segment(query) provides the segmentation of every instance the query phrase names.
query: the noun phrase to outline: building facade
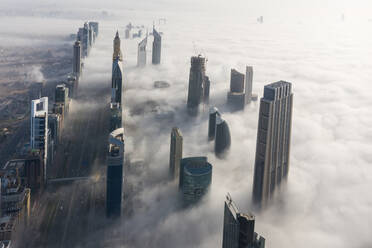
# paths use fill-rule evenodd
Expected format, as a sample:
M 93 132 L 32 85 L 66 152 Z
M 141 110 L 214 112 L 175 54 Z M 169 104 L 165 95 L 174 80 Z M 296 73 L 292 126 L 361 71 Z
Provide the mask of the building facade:
M 113 43 L 113 59 L 114 61 L 118 58 L 121 62 L 123 58 L 121 50 L 121 42 L 118 31 L 117 30 Z
M 81 64 L 81 46 L 80 41 L 76 41 L 74 44 L 73 49 L 73 73 L 76 77 L 80 77 L 81 71 L 82 73 Z
M 180 166 L 180 177 L 179 186 L 182 193 L 184 205 L 188 205 L 197 203 L 203 196 L 207 194 L 211 184 L 212 180 L 212 165 L 207 161 L 207 157 L 191 157 L 187 158 L 182 158 Z
M 197 111 L 200 103 L 204 102 L 208 102 L 209 98 L 210 86 L 210 81 L 206 74 L 206 68 L 205 64 L 206 62 L 205 58 L 200 56 L 195 56 L 191 58 L 191 65 L 189 79 L 188 97 L 187 101 L 187 105 L 188 109 Z
M 211 141 L 215 139 L 216 127 L 216 125 L 217 117 L 220 116 L 219 110 L 215 107 L 211 107 L 210 109 L 209 116 L 208 135 L 208 140 Z
M 249 66 L 246 67 L 245 85 L 245 103 L 248 104 L 252 101 L 252 94 L 253 76 L 253 67 Z
M 289 169 L 292 114 L 293 98 L 291 82 L 280 81 L 265 86 L 264 91 L 264 95 L 261 99 L 260 104 L 258 129 L 256 149 L 256 153 L 254 173 L 253 194 L 253 201 L 260 206 L 265 206 L 268 200 L 273 194 L 276 187 L 279 186 L 283 179 L 287 178 Z
M 182 158 L 183 148 L 183 137 L 181 132 L 179 128 L 175 127 L 172 130 L 171 134 L 170 151 L 170 163 L 169 167 L 170 171 L 170 176 L 172 180 L 178 179 L 180 172 L 180 163 Z
M 244 90 L 244 74 L 241 73 L 234 69 L 231 70 L 230 91 L 227 95 L 227 102 L 231 109 L 235 111 L 244 109 L 245 105 L 245 100 L 246 96 Z
M 123 74 L 122 63 L 119 57 L 118 57 L 113 61 L 112 78 L 112 89 L 111 102 L 114 103 L 114 102 L 119 103 L 120 107 L 122 103 L 122 90 L 123 78 Z
M 123 174 L 124 152 L 124 128 L 119 128 L 110 133 L 109 142 L 109 151 L 107 159 L 108 166 L 107 167 L 107 173 L 106 212 L 107 217 L 116 217 L 121 215 L 121 208 L 123 195 Z
M 137 65 L 138 67 L 142 67 L 146 65 L 147 56 L 146 52 L 147 42 L 147 36 L 138 44 L 138 48 Z
M 215 146 L 215 153 L 218 158 L 222 158 L 226 156 L 229 149 L 231 145 L 231 136 L 229 127 L 225 120 L 219 115 L 216 117 Z
M 265 240 L 263 237 L 259 237 L 257 233 L 254 231 L 255 221 L 255 217 L 251 214 L 240 213 L 229 195 L 227 195 L 224 207 L 224 214 L 223 237 L 223 241 L 222 248 L 265 248 Z
M 161 54 L 162 38 L 160 34 L 153 28 L 153 33 L 154 41 L 153 39 L 152 57 L 152 64 L 156 65 L 161 63 Z

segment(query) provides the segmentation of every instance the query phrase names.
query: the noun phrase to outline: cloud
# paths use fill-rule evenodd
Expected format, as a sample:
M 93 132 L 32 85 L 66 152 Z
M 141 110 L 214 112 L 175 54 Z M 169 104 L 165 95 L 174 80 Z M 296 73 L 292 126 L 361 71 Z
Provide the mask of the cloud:
M 339 23 L 340 6 L 336 11 L 323 12 L 330 15 L 328 21 L 300 18 L 282 19 L 275 15 L 276 10 L 257 4 L 253 8 L 265 10 L 270 14 L 263 25 L 255 24 L 255 17 L 259 13 L 251 13 L 247 19 L 239 10 L 236 16 L 232 16 L 233 7 L 227 9 L 228 16 L 221 15 L 221 4 L 215 12 L 203 10 L 206 15 L 196 15 L 191 12 L 172 13 L 173 6 L 160 8 L 141 10 L 140 1 L 133 10 L 121 10 L 127 15 L 119 15 L 120 11 L 113 11 L 115 18 L 100 21 L 101 35 L 91 55 L 86 61 L 82 87 L 96 86 L 109 87 L 111 78 L 112 40 L 117 28 L 123 38 L 124 26 L 130 21 L 151 27 L 152 21 L 164 16 L 168 20 L 167 24 L 159 27 L 163 34 L 162 65 L 158 67 L 148 66 L 143 69 L 136 68 L 137 40 L 122 40 L 125 67 L 124 120 L 129 127 L 126 150 L 128 155 L 134 153 L 148 162 L 148 168 L 140 175 L 126 175 L 140 187 L 134 198 L 136 209 L 131 217 L 124 220 L 122 226 L 113 225 L 112 230 L 119 229 L 123 236 L 119 243 L 114 242 L 113 246 L 142 247 L 220 247 L 222 242 L 223 204 L 225 193 L 230 192 L 242 212 L 249 211 L 250 207 L 258 116 L 258 103 L 253 103 L 242 112 L 231 113 L 223 111 L 223 117 L 229 124 L 232 136 L 232 147 L 227 160 L 217 160 L 213 153 L 213 144 L 207 142 L 207 109 L 196 118 L 188 118 L 185 111 L 189 68 L 191 56 L 201 52 L 208 58 L 207 73 L 211 80 L 211 103 L 223 110 L 229 85 L 229 71 L 231 67 L 244 72 L 245 65 L 252 65 L 254 69 L 253 91 L 261 95 L 265 84 L 280 80 L 293 82 L 294 100 L 293 126 L 289 180 L 267 210 L 256 214 L 256 231 L 266 238 L 268 247 L 287 247 L 289 243 L 295 247 L 367 247 L 372 245 L 370 240 L 372 197 L 368 190 L 372 187 L 371 154 L 371 90 L 371 35 L 364 32 L 371 27 L 365 20 L 354 15 L 355 21 Z M 169 137 L 172 126 L 179 126 L 184 136 L 184 156 L 206 155 L 213 166 L 213 180 L 210 193 L 201 204 L 189 209 L 181 210 L 177 208 L 177 185 L 166 181 L 169 159 Z M 157 102 L 161 108 L 174 111 L 174 118 L 170 121 L 159 121 L 153 113 L 130 116 L 131 109 L 150 100 Z M 166 80 L 172 85 L 169 89 L 153 89 L 154 80 Z M 76 29 L 75 21 L 64 23 L 57 19 L 60 25 L 54 30 L 65 30 Z M 288 13 L 297 11 L 288 4 L 294 4 L 301 14 L 300 4 L 292 1 L 285 1 L 283 9 Z M 341 6 L 350 6 L 354 13 L 368 3 L 361 1 L 354 5 L 341 2 Z M 334 6 L 334 0 L 321 4 L 317 0 L 311 13 L 324 6 Z M 237 2 L 237 6 L 246 6 L 241 2 Z M 39 24 L 46 29 L 51 26 Z

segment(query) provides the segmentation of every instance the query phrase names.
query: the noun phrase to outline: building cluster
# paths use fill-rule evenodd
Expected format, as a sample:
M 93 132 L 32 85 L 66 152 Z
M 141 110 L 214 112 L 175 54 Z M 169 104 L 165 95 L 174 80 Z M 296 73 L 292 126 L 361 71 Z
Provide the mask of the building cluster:
M 78 83 L 82 73 L 83 58 L 87 56 L 98 34 L 98 22 L 90 22 L 84 24 L 84 28 L 79 29 L 77 40 L 73 45 L 72 73 L 68 76 L 67 81 L 56 86 L 54 97 L 54 104 L 47 95 L 31 101 L 30 132 L 30 143 L 25 145 L 20 154 L 15 158 L 7 162 L 0 170 L 1 192 L 0 203 L 1 207 L 0 218 L 0 247 L 10 247 L 12 233 L 16 231 L 17 225 L 22 221 L 27 224 L 27 221 L 30 215 L 30 207 L 31 191 L 33 196 L 39 195 L 46 186 L 48 178 L 48 172 L 54 161 L 54 156 L 57 147 L 60 142 L 62 133 L 64 120 L 68 114 L 69 110 L 70 101 L 77 89 Z
M 157 65 L 161 63 L 161 56 L 162 38 L 161 34 L 153 27 L 153 31 L 152 33 L 154 40 L 153 38 L 152 53 L 152 63 L 153 65 Z M 137 62 L 137 66 L 139 67 L 143 67 L 146 65 L 147 61 L 147 45 L 148 35 L 145 35 L 147 36 L 138 43 Z
M 142 36 L 143 31 L 144 27 L 143 25 L 139 26 L 138 25 L 136 26 L 132 25 L 132 23 L 130 23 L 126 26 L 125 31 L 125 39 L 136 38 L 141 38 Z
M 252 94 L 253 71 L 253 69 L 251 66 L 247 66 L 245 75 L 241 73 L 234 69 L 231 69 L 230 90 L 227 94 L 227 102 L 231 110 L 234 111 L 243 110 L 246 105 L 253 101 L 257 100 L 257 96 Z
M 29 174 L 37 171 L 30 171 L 26 164 L 27 163 L 33 163 L 25 158 L 24 160 L 16 160 L 8 161 L 0 171 L 0 214 L 0 246 L 6 247 L 10 247 L 11 245 L 12 236 L 20 223 L 27 225 L 30 215 L 31 205 L 30 201 L 31 195 L 31 191 L 30 186 L 34 186 L 37 187 L 37 182 L 38 178 Z M 36 166 L 33 168 L 37 168 L 37 164 Z M 40 163 L 40 161 L 36 163 Z
M 207 193 L 211 184 L 212 180 L 212 165 L 208 161 L 207 157 L 188 157 L 184 158 L 182 157 L 183 145 L 183 137 L 181 132 L 178 127 L 174 127 L 171 132 L 170 153 L 170 159 L 169 168 L 170 176 L 171 180 L 178 181 L 180 193 L 181 193 L 184 205 L 188 206 L 188 205 L 196 203 Z
M 291 82 L 280 81 L 264 86 L 264 95 L 261 99 L 260 104 L 255 163 L 254 167 L 253 190 L 252 196 L 254 205 L 259 208 L 266 207 L 270 199 L 275 194 L 275 190 L 288 177 L 293 96 Z M 213 168 L 208 166 L 207 157 L 182 158 L 182 136 L 178 130 L 173 128 L 171 137 L 170 171 L 173 179 L 179 175 L 180 189 L 184 194 L 184 198 L 190 203 L 195 197 L 197 191 L 200 197 L 211 180 L 207 175 Z M 265 247 L 265 241 L 254 233 L 254 216 L 238 213 L 230 197 L 225 204 L 225 218 L 223 247 Z M 206 75 L 205 58 L 199 55 L 191 58 L 191 63 L 187 103 L 188 112 L 192 115 L 198 114 L 200 104 L 208 104 L 210 88 L 210 81 Z M 245 75 L 234 69 L 231 70 L 230 90 L 227 94 L 227 106 L 233 111 L 243 110 L 247 104 L 257 100 L 257 95 L 252 93 L 253 71 L 252 66 L 247 66 Z M 225 120 L 222 119 L 221 114 L 216 107 L 212 107 L 209 112 L 208 141 L 215 141 L 214 148 L 216 157 L 223 158 L 227 153 L 231 145 L 231 139 L 230 130 Z M 194 173 L 201 173 L 198 177 L 203 183 L 187 178 Z M 259 21 L 263 22 L 262 16 Z M 196 190 L 194 192 L 190 188 Z

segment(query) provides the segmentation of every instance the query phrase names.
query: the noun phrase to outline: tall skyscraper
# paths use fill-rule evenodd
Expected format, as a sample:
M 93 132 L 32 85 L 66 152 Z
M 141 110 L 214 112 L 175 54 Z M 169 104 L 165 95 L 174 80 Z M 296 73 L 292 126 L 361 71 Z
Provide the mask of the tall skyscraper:
M 245 88 L 245 100 L 246 104 L 249 104 L 251 102 L 252 98 L 252 93 L 253 75 L 253 67 L 249 66 L 246 67 Z
M 229 195 L 227 195 L 224 208 L 224 215 L 223 238 L 223 243 L 222 248 L 265 248 L 265 240 L 263 237 L 259 237 L 255 231 L 254 233 L 255 218 L 252 214 L 248 214 L 240 213 Z
M 210 108 L 209 119 L 208 136 L 208 140 L 212 141 L 213 140 L 215 139 L 216 127 L 216 125 L 217 117 L 221 115 L 216 107 L 212 107 Z
M 147 40 L 147 36 L 138 44 L 138 48 L 137 65 L 138 67 L 142 67 L 146 65 L 147 56 L 146 52 Z
M 87 57 L 89 54 L 90 49 L 89 32 L 89 26 L 87 22 L 85 22 L 84 25 L 82 32 L 82 33 L 83 53 L 84 57 Z
M 179 177 L 180 169 L 180 163 L 182 158 L 183 146 L 183 137 L 181 132 L 179 128 L 175 127 L 172 130 L 171 134 L 170 151 L 170 175 L 173 180 L 177 179 Z
M 121 211 L 123 179 L 124 148 L 124 129 L 120 128 L 115 130 L 110 134 L 109 139 L 109 151 L 107 161 L 108 162 L 107 173 L 106 212 L 107 217 L 117 217 L 121 215 Z
M 119 56 L 113 61 L 112 78 L 112 89 L 111 102 L 113 103 L 115 102 L 120 104 L 121 107 L 122 101 L 122 92 L 123 76 L 122 63 L 120 60 Z
M 113 60 L 116 60 L 118 58 L 121 62 L 123 58 L 121 50 L 121 42 L 118 31 L 117 30 L 116 35 L 113 42 L 113 49 L 114 47 L 113 56 Z
M 207 157 L 191 157 L 187 158 L 182 158 L 180 166 L 180 176 L 179 187 L 183 195 L 183 199 L 186 206 L 187 205 L 192 204 L 198 202 L 208 191 L 212 181 L 212 165 L 207 161 Z
M 32 100 L 31 107 L 31 139 L 30 141 L 31 149 L 39 150 L 43 152 L 44 172 L 44 183 L 46 180 L 47 173 L 46 169 L 48 154 L 48 101 L 48 97 L 43 97 L 43 98 Z
M 161 44 L 162 38 L 160 34 L 153 28 L 153 34 L 154 38 L 152 52 L 152 64 L 157 65 L 155 64 L 160 64 L 161 58 Z
M 73 47 L 73 72 L 76 77 L 79 77 L 81 73 L 81 48 L 80 41 L 76 41 Z
M 286 179 L 288 175 L 290 158 L 290 147 L 291 129 L 292 115 L 293 95 L 291 91 L 292 86 L 290 82 L 280 81 L 265 86 L 264 91 L 264 95 L 260 102 L 259 118 L 255 162 L 253 188 L 253 202 L 260 206 L 265 206 L 268 200 L 272 195 L 277 185 L 280 185 L 282 179 Z
M 225 120 L 223 120 L 221 116 L 217 114 L 216 118 L 216 122 L 215 143 L 215 153 L 217 157 L 221 158 L 225 157 L 231 145 L 231 137 L 229 128 Z
M 200 56 L 193 56 L 191 59 L 191 65 L 189 79 L 188 98 L 187 103 L 187 107 L 191 110 L 197 110 L 201 102 L 207 102 L 209 97 L 209 93 L 210 83 L 209 79 L 206 75 L 205 61 L 206 62 L 205 58 Z
M 227 95 L 228 103 L 231 109 L 235 111 L 244 109 L 245 105 L 245 100 L 246 96 L 244 90 L 244 74 L 241 73 L 234 69 L 231 70 L 230 91 Z
M 99 23 L 97 22 L 89 22 L 90 29 L 93 30 L 93 42 L 95 42 L 95 40 L 98 36 L 99 28 Z

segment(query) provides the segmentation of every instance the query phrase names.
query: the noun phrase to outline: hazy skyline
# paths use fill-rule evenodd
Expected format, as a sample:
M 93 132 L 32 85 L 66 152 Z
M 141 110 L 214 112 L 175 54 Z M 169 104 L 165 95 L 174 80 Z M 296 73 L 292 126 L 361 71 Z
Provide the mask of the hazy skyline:
M 294 247 L 350 247 L 363 248 L 372 246 L 370 235 L 372 228 L 372 195 L 368 192 L 372 187 L 372 109 L 371 86 L 372 69 L 372 22 L 368 22 L 368 13 L 372 8 L 370 1 L 285 1 L 231 1 L 224 12 L 224 1 L 218 1 L 208 10 L 209 1 L 154 1 L 131 1 L 127 4 L 115 2 L 81 1 L 76 10 L 68 12 L 75 7 L 76 1 L 21 1 L 25 5 L 14 7 L 11 0 L 1 0 L 0 9 L 10 9 L 24 17 L 0 16 L 0 46 L 13 45 L 51 45 L 49 36 L 66 36 L 75 32 L 85 18 L 100 21 L 100 36 L 85 63 L 84 77 L 81 83 L 84 87 L 94 84 L 111 84 L 112 42 L 117 29 L 124 38 L 124 27 L 129 21 L 151 27 L 153 20 L 163 17 L 167 18 L 167 24 L 158 26 L 163 33 L 162 64 L 154 68 L 149 62 L 145 68 L 136 68 L 138 40 L 122 40 L 124 76 L 123 118 L 126 125 L 135 125 L 143 131 L 141 142 L 135 144 L 130 136 L 126 141 L 126 153 L 135 152 L 150 163 L 149 172 L 136 179 L 145 182 L 145 189 L 137 196 L 146 206 L 124 223 L 128 247 L 222 247 L 223 207 L 226 192 L 230 193 L 242 212 L 250 210 L 259 102 L 253 103 L 242 112 L 229 113 L 225 106 L 231 67 L 243 72 L 247 64 L 254 67 L 253 91 L 261 97 L 264 85 L 281 80 L 293 83 L 294 100 L 290 171 L 287 185 L 266 212 L 256 213 L 256 232 L 265 237 L 267 247 L 280 248 L 290 245 Z M 177 195 L 177 184 L 165 183 L 169 164 L 169 135 L 173 126 L 178 126 L 183 134 L 183 157 L 205 155 L 213 166 L 213 176 L 210 195 L 197 207 L 183 211 L 174 212 Z M 190 119 L 186 114 L 186 105 L 190 57 L 200 53 L 208 58 L 206 71 L 211 81 L 210 104 L 218 107 L 229 124 L 232 138 L 230 154 L 225 160 L 215 159 L 213 144 L 207 142 L 208 128 L 208 107 L 198 118 Z M 161 109 L 176 111 L 173 122 L 158 121 L 152 113 L 141 116 L 129 116 L 129 109 L 148 100 L 159 101 Z M 46 13 L 58 9 L 62 14 L 52 18 L 30 17 L 24 10 L 31 6 L 36 13 Z M 167 80 L 172 86 L 166 89 L 153 89 L 154 80 Z M 265 19 L 263 26 L 255 22 L 256 18 L 262 14 Z M 29 40 L 28 35 L 45 37 Z M 194 11 L 196 3 L 201 3 L 201 9 Z M 341 13 L 346 15 L 346 22 L 341 22 Z M 107 11 L 108 15 L 95 17 L 103 11 Z M 87 105 L 94 107 L 96 101 Z M 75 111 L 73 102 L 70 111 Z

